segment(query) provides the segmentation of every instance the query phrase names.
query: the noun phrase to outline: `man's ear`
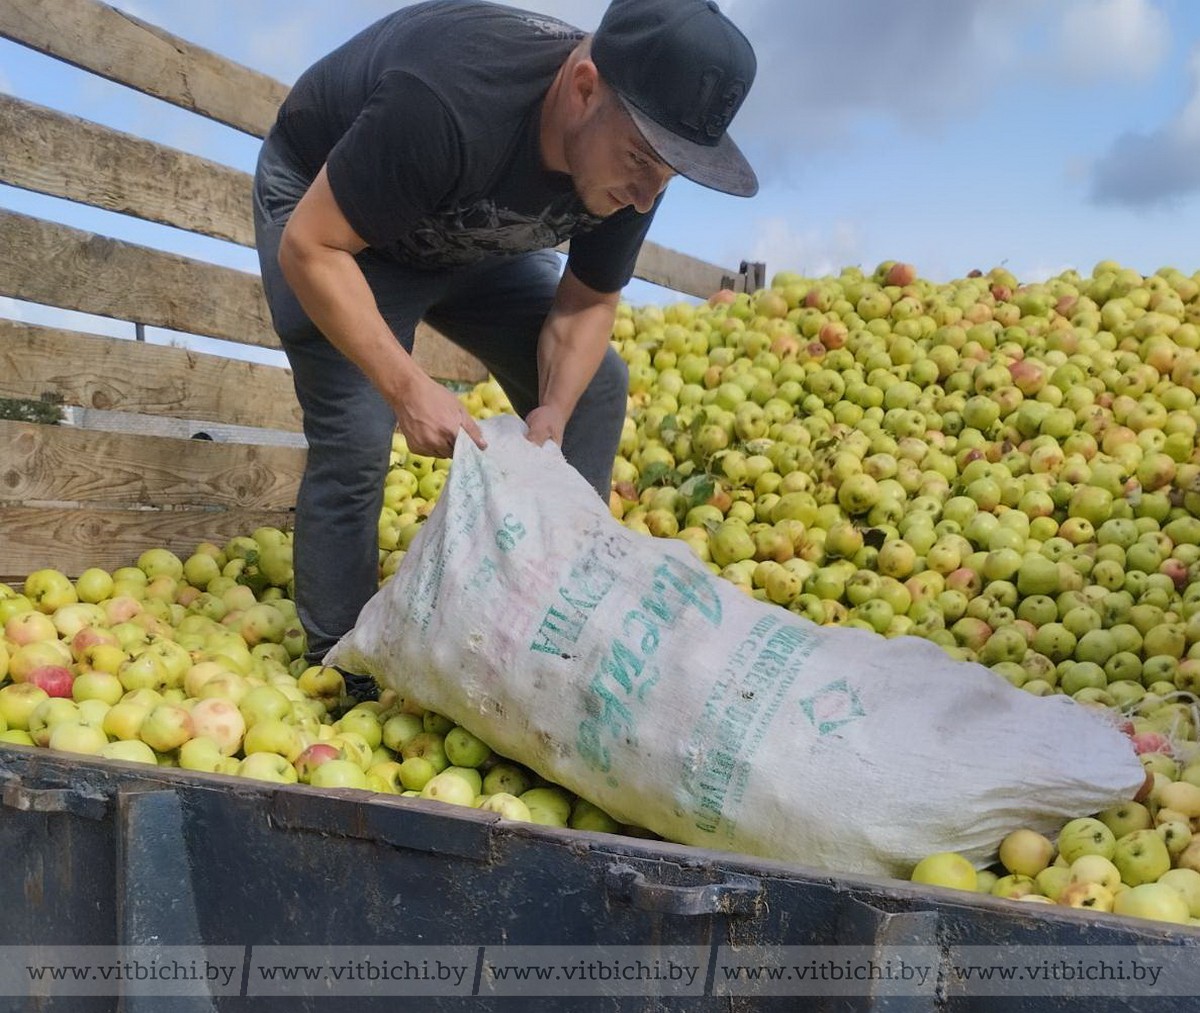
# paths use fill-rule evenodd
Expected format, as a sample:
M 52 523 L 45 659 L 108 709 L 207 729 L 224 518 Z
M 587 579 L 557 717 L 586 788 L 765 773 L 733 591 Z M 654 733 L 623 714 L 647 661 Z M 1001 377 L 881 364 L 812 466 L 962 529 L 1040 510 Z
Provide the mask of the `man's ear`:
M 580 59 L 572 69 L 570 83 L 571 101 L 577 112 L 584 115 L 592 113 L 592 108 L 603 101 L 603 87 L 598 70 L 590 59 Z

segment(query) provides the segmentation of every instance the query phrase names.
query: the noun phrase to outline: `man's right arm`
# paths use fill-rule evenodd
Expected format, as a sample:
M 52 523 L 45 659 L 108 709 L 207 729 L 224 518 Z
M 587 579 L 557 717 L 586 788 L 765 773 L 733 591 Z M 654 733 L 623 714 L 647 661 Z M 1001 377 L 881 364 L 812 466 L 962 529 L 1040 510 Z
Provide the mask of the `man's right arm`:
M 285 226 L 279 252 L 279 266 L 302 307 L 328 340 L 361 369 L 390 405 L 413 453 L 442 457 L 450 456 L 458 430 L 463 428 L 480 447 L 486 446 L 476 423 L 454 395 L 423 372 L 404 349 L 379 312 L 372 291 L 354 257 L 367 246 L 338 207 L 323 167 Z

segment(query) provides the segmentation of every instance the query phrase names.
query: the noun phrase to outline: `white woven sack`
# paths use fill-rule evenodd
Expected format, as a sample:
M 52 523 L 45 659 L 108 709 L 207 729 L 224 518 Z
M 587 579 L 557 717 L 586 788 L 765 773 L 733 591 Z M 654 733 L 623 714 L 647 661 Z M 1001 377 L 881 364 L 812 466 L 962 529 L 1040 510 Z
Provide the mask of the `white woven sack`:
M 330 664 L 372 675 L 422 706 L 455 720 L 500 752 L 592 801 L 622 821 L 643 826 L 673 841 L 846 872 L 905 876 L 925 854 L 958 850 L 980 865 L 992 859 L 1002 836 L 1023 825 L 1053 836 L 1065 821 L 1131 798 L 1144 782 L 1144 771 L 1125 735 L 1095 712 L 1063 696 L 1037 697 L 1017 689 L 982 666 L 952 661 L 937 645 L 912 637 L 889 639 L 858 629 L 822 628 L 779 607 L 757 602 L 709 571 L 681 541 L 648 538 L 624 528 L 555 447 L 529 444 L 519 419 L 501 416 L 485 422 L 486 452 L 460 434 L 450 475 L 437 504 L 395 575 L 365 607 L 356 626 L 325 659 Z

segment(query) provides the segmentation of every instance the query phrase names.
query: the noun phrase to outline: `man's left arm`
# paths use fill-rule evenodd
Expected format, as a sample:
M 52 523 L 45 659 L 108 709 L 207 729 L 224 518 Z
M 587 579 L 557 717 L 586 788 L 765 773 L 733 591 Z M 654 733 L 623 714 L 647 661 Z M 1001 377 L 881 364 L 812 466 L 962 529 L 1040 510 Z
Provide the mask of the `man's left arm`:
M 538 348 L 539 404 L 527 417 L 528 439 L 540 445 L 549 439 L 561 446 L 566 425 L 579 399 L 594 376 L 609 346 L 620 292 L 600 292 L 580 281 L 569 267 L 564 272 L 553 304 L 540 333 Z

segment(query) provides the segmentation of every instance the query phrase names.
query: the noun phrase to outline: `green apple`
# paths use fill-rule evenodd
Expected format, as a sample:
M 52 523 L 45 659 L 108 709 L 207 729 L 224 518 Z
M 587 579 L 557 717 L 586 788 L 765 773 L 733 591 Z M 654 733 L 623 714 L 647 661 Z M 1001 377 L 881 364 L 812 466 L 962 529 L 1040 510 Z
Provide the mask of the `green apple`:
M 90 603 L 100 603 L 111 597 L 114 583 L 111 574 L 103 569 L 92 567 L 81 572 L 74 584 L 79 601 Z
M 1084 854 L 1075 859 L 1069 866 L 1069 879 L 1070 883 L 1085 882 L 1094 882 L 1113 890 L 1121 880 L 1121 872 L 1110 859 L 1098 854 Z
M 447 770 L 437 774 L 427 782 L 421 790 L 421 797 L 450 804 L 472 807 L 477 792 L 467 780 Z
M 1115 914 L 1180 924 L 1187 924 L 1190 917 L 1188 903 L 1176 888 L 1168 884 L 1153 882 L 1139 884 L 1117 894 L 1113 907 Z
M 1153 818 L 1148 807 L 1138 802 L 1128 801 L 1108 808 L 1097 814 L 1097 818 L 1111 830 L 1115 838 L 1119 838 L 1133 831 L 1150 828 L 1153 824 Z
M 999 878 L 998 874 L 990 869 L 983 869 L 976 872 L 976 884 L 974 892 L 985 894 L 990 894 L 993 887 Z
M 370 709 L 363 708 L 360 704 L 342 716 L 333 726 L 339 732 L 350 732 L 359 735 L 365 740 L 372 751 L 382 743 L 382 728 L 376 714 Z
M 466 781 L 472 788 L 474 794 L 478 795 L 482 793 L 482 776 L 476 768 L 450 765 L 442 773 L 457 776 Z
M 1200 873 L 1192 869 L 1182 868 L 1174 868 L 1162 874 L 1157 881 L 1160 884 L 1167 885 L 1176 890 L 1188 905 L 1189 914 L 1190 918 L 1200 918 Z
M 139 740 L 120 740 L 108 742 L 95 754 L 100 758 L 153 765 L 157 765 L 157 757 L 151 748 Z
M 1158 793 L 1158 801 L 1161 807 L 1171 809 L 1181 813 L 1189 819 L 1200 818 L 1200 787 L 1187 781 L 1180 780 L 1171 782 L 1162 786 Z
M 72 682 L 72 698 L 77 702 L 88 700 L 100 700 L 112 707 L 119 701 L 126 691 L 119 678 L 110 672 L 88 669 L 79 673 Z
M 1070 869 L 1061 866 L 1049 865 L 1034 876 L 1036 891 L 1052 900 L 1058 901 L 1062 893 L 1070 883 Z
M 1154 829 L 1145 829 L 1132 832 L 1116 840 L 1112 859 L 1113 863 L 1119 869 L 1122 881 L 1133 887 L 1154 882 L 1171 867 L 1171 856 L 1162 837 Z
M 398 794 L 403 790 L 400 775 L 401 764 L 393 759 L 375 762 L 366 772 L 368 780 L 373 790 L 393 794 Z
M 498 792 L 490 795 L 480 806 L 481 810 L 496 813 L 506 819 L 524 822 L 532 822 L 531 814 L 527 806 L 518 797 L 506 792 Z
M 260 752 L 276 753 L 292 763 L 300 756 L 306 744 L 301 734 L 293 724 L 278 718 L 269 718 L 256 721 L 247 729 L 242 741 L 242 750 L 245 756 Z
M 533 822 L 551 826 L 566 827 L 570 816 L 572 797 L 570 793 L 558 786 L 547 785 L 547 786 L 531 788 L 519 796 L 529 808 Z
M 238 764 L 236 772 L 238 776 L 279 783 L 297 783 L 298 776 L 292 764 L 279 754 L 269 752 L 253 753 L 246 757 Z
M 179 746 L 178 758 L 180 768 L 200 772 L 215 772 L 223 755 L 220 747 L 215 740 L 206 735 L 198 735 Z
M 518 765 L 506 762 L 499 762 L 492 766 L 484 775 L 482 787 L 485 794 L 509 794 L 519 797 L 530 788 L 530 778 L 526 770 Z
M 1169 821 L 1156 824 L 1155 830 L 1162 838 L 1174 862 L 1193 842 L 1193 832 L 1188 821 Z
M 420 717 L 409 713 L 398 713 L 387 719 L 382 728 L 382 743 L 389 749 L 396 753 L 400 753 L 405 745 L 414 737 L 423 731 L 423 723 Z
M 1113 910 L 1115 897 L 1112 889 L 1097 882 L 1081 881 L 1068 884 L 1058 896 L 1057 904 L 1073 908 L 1108 912 Z
M 138 731 L 138 737 L 157 752 L 166 753 L 178 748 L 194 735 L 194 727 L 191 714 L 186 708 L 172 704 L 164 703 L 156 706 L 147 714 Z
M 578 798 L 574 801 L 568 823 L 569 828 L 585 831 L 609 833 L 618 833 L 620 829 L 620 823 L 602 809 L 585 799 Z
M 323 702 L 329 708 L 336 706 L 345 694 L 344 678 L 335 668 L 324 666 L 307 666 L 297 679 L 298 688 L 306 695 Z
M 354 761 L 342 759 L 332 759 L 316 767 L 311 773 L 309 782 L 313 787 L 324 788 L 346 788 L 369 789 L 367 773 Z
M 237 703 L 249 731 L 258 721 L 273 720 L 284 720 L 291 716 L 294 704 L 278 688 L 266 685 L 251 687 Z
M 67 698 L 51 697 L 41 703 L 29 714 L 28 731 L 35 744 L 43 747 L 48 746 L 52 728 L 57 724 L 67 722 L 79 722 L 79 705 Z
M 345 758 L 357 763 L 364 772 L 374 763 L 373 751 L 365 739 L 356 732 L 335 732 L 334 736 L 324 741 L 342 748 Z
M 15 683 L 0 688 L 0 716 L 9 730 L 28 731 L 30 717 L 37 707 L 50 698 L 45 690 L 32 684 L 24 683 Z
M 486 762 L 493 755 L 490 747 L 464 728 L 457 726 L 445 734 L 444 746 L 447 757 L 452 765 L 460 767 L 477 768 Z
M 918 862 L 910 877 L 912 882 L 960 890 L 975 891 L 977 883 L 977 875 L 974 866 L 963 856 L 954 852 L 940 852 L 925 857 Z
M 1043 835 L 1028 828 L 1021 828 L 1006 835 L 999 847 L 999 858 L 1001 863 L 1009 873 L 1030 877 L 1034 877 L 1049 865 L 1054 856 L 1054 845 Z
M 1019 899 L 1036 891 L 1036 883 L 1031 876 L 1016 874 L 1010 874 L 998 878 L 991 891 L 991 895 L 1008 899 Z
M 50 749 L 65 752 L 95 755 L 108 741 L 103 731 L 93 726 L 79 722 L 59 722 L 51 728 L 48 743 Z
M 134 700 L 122 699 L 112 706 L 105 716 L 102 728 L 110 738 L 123 741 L 139 741 L 138 734 L 142 724 L 153 707 Z
M 399 775 L 402 784 L 407 791 L 419 792 L 438 772 L 434 764 L 426 757 L 413 755 L 401 761 Z
M 0 734 L 0 743 L 11 745 L 17 745 L 34 747 L 36 745 L 27 731 L 16 729 L 8 729 Z
M 440 772 L 450 765 L 445 752 L 443 735 L 425 731 L 414 736 L 405 743 L 401 750 L 401 756 L 406 760 L 412 757 L 422 757 L 429 761 L 434 767 L 436 772 Z
M 1057 843 L 1058 850 L 1068 863 L 1085 854 L 1098 854 L 1111 859 L 1116 841 L 1115 834 L 1103 823 L 1094 817 L 1082 817 L 1069 821 L 1060 831 Z

